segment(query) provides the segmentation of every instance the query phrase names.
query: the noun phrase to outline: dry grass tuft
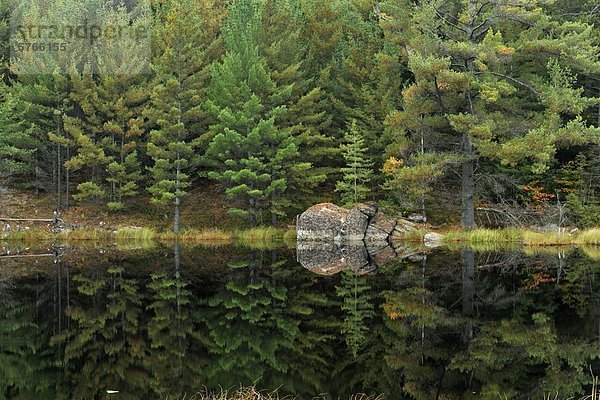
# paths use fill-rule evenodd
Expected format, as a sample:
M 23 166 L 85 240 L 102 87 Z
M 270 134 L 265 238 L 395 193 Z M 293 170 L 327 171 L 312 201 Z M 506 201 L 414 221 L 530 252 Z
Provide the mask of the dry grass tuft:
M 200 392 L 188 397 L 184 396 L 181 400 L 295 400 L 300 398 L 297 396 L 283 396 L 279 394 L 277 390 L 271 392 L 267 391 L 259 391 L 254 387 L 241 388 L 234 390 L 231 389 L 227 390 L 223 389 L 218 393 L 214 393 L 207 391 Z M 358 394 L 350 397 L 349 400 L 384 400 L 384 396 L 371 396 L 364 394 Z M 322 395 L 314 396 L 313 400 L 327 399 Z

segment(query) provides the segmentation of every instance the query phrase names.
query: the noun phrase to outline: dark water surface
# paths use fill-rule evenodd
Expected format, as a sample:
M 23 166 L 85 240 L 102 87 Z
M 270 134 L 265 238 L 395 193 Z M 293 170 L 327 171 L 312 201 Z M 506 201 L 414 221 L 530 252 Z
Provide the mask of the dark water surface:
M 250 385 L 305 397 L 346 398 L 355 393 L 384 394 L 387 399 L 544 398 L 548 393 L 564 398 L 590 394 L 592 375 L 600 372 L 600 249 L 552 249 L 537 253 L 518 250 L 486 251 L 437 249 L 422 257 L 391 261 L 375 273 L 358 275 L 346 270 L 330 276 L 315 275 L 297 263 L 295 249 L 252 250 L 240 247 L 184 247 L 88 246 L 81 248 L 42 246 L 26 250 L 14 245 L 0 246 L 0 344 L 0 398 L 47 399 L 189 399 L 197 391 Z

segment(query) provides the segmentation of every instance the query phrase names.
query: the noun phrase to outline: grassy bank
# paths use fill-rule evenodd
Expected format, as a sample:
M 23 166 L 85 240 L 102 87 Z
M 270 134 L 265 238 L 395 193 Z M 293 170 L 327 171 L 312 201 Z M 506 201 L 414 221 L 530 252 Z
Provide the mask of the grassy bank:
M 296 239 L 296 230 L 285 230 L 272 227 L 262 227 L 244 230 L 222 230 L 213 228 L 201 230 L 195 229 L 185 230 L 176 235 L 172 232 L 158 232 L 150 228 L 138 227 L 124 227 L 113 231 L 104 229 L 82 228 L 60 233 L 52 233 L 42 230 L 30 229 L 10 232 L 0 238 L 1 240 L 30 242 L 49 241 L 63 242 L 76 241 L 102 241 L 131 242 L 144 242 L 155 241 L 164 242 L 201 243 L 225 244 L 237 242 L 259 248 L 263 244 L 275 242 L 281 242 L 292 245 Z
M 298 396 L 282 396 L 276 391 L 272 392 L 266 391 L 260 391 L 253 387 L 241 388 L 235 390 L 227 390 L 223 389 L 218 393 L 204 392 L 200 392 L 188 397 L 190 400 L 285 400 L 293 400 L 298 399 Z M 572 400 L 576 399 L 581 400 L 600 400 L 600 394 L 598 388 L 598 378 L 594 377 L 593 385 L 591 389 L 591 394 L 581 397 L 566 397 L 562 396 L 558 393 L 551 394 L 543 392 L 538 394 L 540 399 L 548 399 L 557 400 L 568 399 Z M 382 400 L 388 397 L 383 395 L 376 396 L 363 394 L 357 394 L 349 397 L 349 400 Z M 498 392 L 498 398 L 505 398 L 504 394 Z M 538 398 L 536 395 L 534 398 Z
M 549 232 L 545 233 L 537 232 L 515 228 L 507 228 L 498 230 L 486 229 L 478 229 L 467 231 L 460 230 L 447 232 L 444 241 L 448 243 L 483 244 L 506 243 L 512 243 L 527 246 L 554 246 L 577 245 L 600 245 L 600 228 L 595 228 L 573 233 L 567 233 Z

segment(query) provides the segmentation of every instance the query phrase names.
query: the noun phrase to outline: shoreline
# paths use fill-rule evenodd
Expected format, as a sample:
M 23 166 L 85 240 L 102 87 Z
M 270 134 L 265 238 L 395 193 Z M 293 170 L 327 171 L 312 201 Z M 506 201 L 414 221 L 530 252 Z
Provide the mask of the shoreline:
M 229 230 L 212 228 L 183 230 L 178 234 L 171 232 L 159 232 L 151 228 L 141 227 L 121 227 L 115 230 L 96 228 L 81 228 L 58 233 L 49 232 L 42 229 L 25 229 L 17 232 L 13 231 L 0 236 L 1 241 L 59 241 L 63 242 L 115 240 L 120 241 L 145 241 L 170 242 L 178 241 L 184 243 L 220 242 L 224 243 L 239 242 L 260 242 L 281 241 L 287 244 L 296 243 L 296 229 L 286 229 L 271 227 L 260 227 L 249 229 L 239 229 Z M 468 245 L 495 244 L 515 245 L 525 247 L 549 247 L 577 245 L 589 245 L 600 246 L 600 228 L 595 228 L 569 233 L 548 232 L 544 233 L 518 228 L 490 229 L 481 228 L 473 230 L 442 230 L 435 232 L 423 228 L 407 234 L 403 241 L 423 244 L 424 236 L 428 233 L 438 233 L 443 235 L 440 245 L 451 245 L 464 244 Z

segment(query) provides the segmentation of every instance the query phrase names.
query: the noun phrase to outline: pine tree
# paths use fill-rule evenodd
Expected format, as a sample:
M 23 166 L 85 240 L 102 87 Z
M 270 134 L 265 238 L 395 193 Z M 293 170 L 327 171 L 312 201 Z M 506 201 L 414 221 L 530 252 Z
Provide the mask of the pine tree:
M 10 29 L 11 7 L 12 3 L 11 0 L 0 0 L 0 69 L 0 75 L 4 76 L 7 72 L 8 62 L 10 58 Z
M 516 5 L 506 10 L 473 0 L 467 2 L 431 3 L 383 2 L 379 16 L 391 42 L 404 44 L 398 56 L 405 59 L 415 81 L 403 91 L 403 114 L 412 115 L 421 114 L 426 120 L 426 128 L 436 144 L 427 150 L 451 152 L 456 155 L 454 164 L 461 168 L 460 196 L 462 205 L 462 227 L 475 227 L 475 204 L 476 188 L 475 165 L 489 160 L 501 161 L 505 165 L 515 166 L 524 161 L 530 165 L 529 172 L 540 174 L 547 170 L 559 148 L 595 142 L 598 132 L 582 119 L 582 113 L 592 104 L 565 76 L 569 63 L 590 69 L 598 65 L 597 48 L 590 37 L 591 31 L 585 24 L 557 24 L 546 15 L 541 2 L 535 1 Z M 555 67 L 550 53 L 561 53 L 559 68 Z M 555 36 L 548 31 L 562 33 Z M 577 47 L 574 42 L 585 44 Z
M 38 143 L 34 164 L 35 172 L 30 182 L 33 189 L 56 193 L 56 210 L 62 210 L 63 191 L 62 182 L 68 180 L 68 172 L 62 165 L 66 159 L 65 155 L 69 150 L 69 137 L 64 131 L 64 126 L 62 117 L 70 102 L 71 85 L 69 77 L 58 74 L 52 75 L 23 75 L 11 81 L 12 89 L 16 96 L 22 104 L 21 110 L 22 114 L 21 121 Z M 68 195 L 68 184 L 64 188 Z
M 103 100 L 107 106 L 107 120 L 104 124 L 104 130 L 110 135 L 105 145 L 111 161 L 106 167 L 106 181 L 109 186 L 109 198 L 108 207 L 112 210 L 122 209 L 125 205 L 125 199 L 137 195 L 139 190 L 139 185 L 142 179 L 142 170 L 139 153 L 143 150 L 141 141 L 145 133 L 144 120 L 141 116 L 142 108 L 146 105 L 148 97 L 145 91 L 146 79 L 142 76 L 114 75 L 102 76 Z
M 191 174 L 196 166 L 194 150 L 198 143 L 193 140 L 199 139 L 205 116 L 201 108 L 204 100 L 203 91 L 208 79 L 207 69 L 214 55 L 213 43 L 216 39 L 216 25 L 202 12 L 205 8 L 211 11 L 208 15 L 213 16 L 219 11 L 219 7 L 209 8 L 207 2 L 196 2 L 184 0 L 175 0 L 164 4 L 160 12 L 163 22 L 157 28 L 158 51 L 154 61 L 156 79 L 152 83 L 154 87 L 151 96 L 151 105 L 144 113 L 155 127 L 151 132 L 147 150 L 154 163 L 150 169 L 153 184 L 149 187 L 154 203 L 174 205 L 174 232 L 179 232 L 181 202 L 191 184 Z
M 367 199 L 370 192 L 368 185 L 373 176 L 372 163 L 366 156 L 367 148 L 364 140 L 358 129 L 356 121 L 353 121 L 349 131 L 345 134 L 345 143 L 341 147 L 346 165 L 341 170 L 344 178 L 336 184 L 336 191 L 340 193 L 340 201 L 343 206 L 351 206 Z
M 60 147 L 61 142 L 67 138 L 65 143 L 71 143 L 74 151 L 72 157 L 63 164 L 67 169 L 83 177 L 77 187 L 77 193 L 72 196 L 75 200 L 83 202 L 90 200 L 97 203 L 104 198 L 107 189 L 104 180 L 104 171 L 112 160 L 107 151 L 106 145 L 110 142 L 110 134 L 103 129 L 107 111 L 106 105 L 100 98 L 102 94 L 101 88 L 95 76 L 88 73 L 80 74 L 73 72 L 70 76 L 73 88 L 70 96 L 73 100 L 73 104 L 60 115 L 65 134 L 60 133 L 52 138 Z
M 308 169 L 310 164 L 298 162 L 298 145 L 289 128 L 282 127 L 277 123 L 286 109 L 285 103 L 292 93 L 292 86 L 279 87 L 270 75 L 264 60 L 258 52 L 258 34 L 261 28 L 261 3 L 254 0 L 237 0 L 231 6 L 230 15 L 226 23 L 225 44 L 228 51 L 222 61 L 213 67 L 212 85 L 209 89 L 207 107 L 219 122 L 210 128 L 215 134 L 205 154 L 205 163 L 215 169 L 207 177 L 225 183 L 227 196 L 237 201 L 237 207 L 231 208 L 230 213 L 235 216 L 246 218 L 253 227 L 262 220 L 262 210 L 268 210 L 271 215 L 271 222 L 275 223 L 278 216 L 283 215 L 288 204 L 286 195 L 291 175 Z
M 297 139 L 299 151 L 305 163 L 310 163 L 311 167 L 294 171 L 289 180 L 289 191 L 293 198 L 286 208 L 291 212 L 299 212 L 311 205 L 325 200 L 325 192 L 328 178 L 336 172 L 335 162 L 339 155 L 339 151 L 335 138 L 330 132 L 332 116 L 327 111 L 328 104 L 327 95 L 311 72 L 310 65 L 307 60 L 309 48 L 306 17 L 299 2 L 295 0 L 276 0 L 262 3 L 262 27 L 259 37 L 259 53 L 264 59 L 268 70 L 279 91 L 291 88 L 290 96 L 285 99 L 286 109 L 277 122 L 279 126 L 290 129 L 292 135 Z

